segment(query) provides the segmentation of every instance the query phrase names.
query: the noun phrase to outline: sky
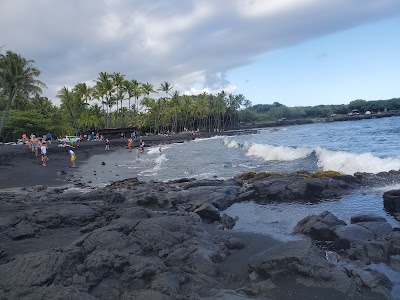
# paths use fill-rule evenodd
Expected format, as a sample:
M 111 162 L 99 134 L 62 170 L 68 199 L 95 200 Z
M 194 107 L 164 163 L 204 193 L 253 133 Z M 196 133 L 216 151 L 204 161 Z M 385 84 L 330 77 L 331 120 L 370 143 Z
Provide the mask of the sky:
M 4 45 L 1 51 L 12 51 L 33 60 L 42 73 L 40 78 L 47 86 L 43 93 L 58 106 L 57 92 L 64 86 L 71 88 L 82 81 L 92 86 L 100 72 L 121 72 L 128 80 L 135 79 L 143 83 L 149 82 L 158 88 L 162 82 L 168 81 L 179 94 L 217 93 L 222 90 L 234 94 L 242 94 L 255 105 L 277 102 L 289 106 L 311 106 L 323 104 L 347 104 L 355 99 L 380 100 L 400 97 L 400 0 L 145 0 L 0 0 L 0 47 Z

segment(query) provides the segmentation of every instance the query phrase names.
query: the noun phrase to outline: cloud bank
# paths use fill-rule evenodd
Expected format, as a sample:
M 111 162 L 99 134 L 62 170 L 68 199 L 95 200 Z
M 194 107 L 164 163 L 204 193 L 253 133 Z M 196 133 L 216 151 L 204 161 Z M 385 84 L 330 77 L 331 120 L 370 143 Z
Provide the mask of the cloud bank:
M 181 93 L 213 92 L 221 89 L 236 90 L 226 79 L 227 72 L 255 61 L 257 57 L 269 51 L 293 45 L 328 34 L 400 14 L 400 1 L 396 0 L 224 0 L 154 0 L 150 1 L 134 0 L 43 0 L 37 1 L 20 0 L 16 1 L 0 1 L 0 45 L 6 44 L 3 50 L 12 50 L 29 59 L 33 59 L 43 73 L 41 79 L 50 87 L 44 94 L 54 101 L 58 90 L 65 86 L 71 87 L 80 82 L 90 82 L 97 78 L 99 72 L 120 72 L 128 78 L 151 83 L 158 87 L 161 82 L 168 81 Z

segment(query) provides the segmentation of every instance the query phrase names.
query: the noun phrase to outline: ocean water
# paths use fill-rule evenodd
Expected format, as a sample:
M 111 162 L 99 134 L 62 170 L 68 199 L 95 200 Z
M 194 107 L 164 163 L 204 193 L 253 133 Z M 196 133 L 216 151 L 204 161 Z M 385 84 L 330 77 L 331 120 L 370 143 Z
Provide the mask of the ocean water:
M 194 177 L 200 179 L 229 178 L 241 172 L 253 171 L 292 172 L 302 170 L 312 172 L 324 170 L 332 170 L 348 174 L 359 172 L 375 173 L 400 169 L 400 117 L 383 118 L 353 121 L 311 124 L 262 129 L 257 134 L 229 136 L 221 136 L 177 144 L 165 145 L 149 148 L 137 159 L 135 151 L 129 152 L 125 149 L 91 157 L 85 167 L 81 168 L 80 175 L 91 181 L 91 185 L 103 185 L 112 181 L 135 177 L 145 181 L 154 180 L 164 181 L 186 177 Z M 397 221 L 383 210 L 382 192 L 392 189 L 400 188 L 400 184 L 396 185 L 389 183 L 379 188 L 367 188 L 357 191 L 339 200 L 326 201 L 316 204 L 303 204 L 299 203 L 260 205 L 252 202 L 235 204 L 224 212 L 239 217 L 235 230 L 248 231 L 269 234 L 281 240 L 295 239 L 290 233 L 299 220 L 310 214 L 317 214 L 328 209 L 347 223 L 354 214 L 371 213 L 384 217 L 394 226 L 400 226 Z M 286 218 L 289 211 L 292 218 Z
M 103 185 L 112 181 L 133 177 L 146 181 L 152 180 L 164 181 L 186 177 L 194 177 L 200 179 L 220 179 L 229 178 L 241 172 L 253 171 L 292 172 L 302 170 L 312 172 L 326 170 L 332 170 L 348 174 L 359 172 L 375 173 L 400 169 L 400 117 L 385 118 L 342 122 L 322 123 L 262 129 L 255 134 L 224 137 L 216 137 L 177 144 L 165 145 L 149 148 L 137 160 L 135 151 L 129 152 L 124 148 L 104 155 L 92 156 L 81 170 L 79 175 L 90 181 L 92 185 Z M 351 216 L 358 214 L 370 213 L 385 217 L 392 226 L 400 226 L 398 222 L 384 211 L 382 194 L 386 191 L 400 188 L 400 184 L 389 183 L 378 188 L 364 188 L 342 198 L 313 204 L 295 203 L 272 203 L 264 206 L 253 202 L 237 203 L 228 208 L 224 213 L 239 217 L 234 230 L 267 234 L 283 241 L 300 238 L 291 234 L 298 221 L 311 214 L 318 214 L 326 210 L 330 211 L 341 219 L 349 223 Z M 395 286 L 392 291 L 395 298 L 400 300 L 400 280 L 393 280 Z M 386 266 L 382 266 L 385 273 L 394 272 L 396 278 L 400 278 L 400 274 Z

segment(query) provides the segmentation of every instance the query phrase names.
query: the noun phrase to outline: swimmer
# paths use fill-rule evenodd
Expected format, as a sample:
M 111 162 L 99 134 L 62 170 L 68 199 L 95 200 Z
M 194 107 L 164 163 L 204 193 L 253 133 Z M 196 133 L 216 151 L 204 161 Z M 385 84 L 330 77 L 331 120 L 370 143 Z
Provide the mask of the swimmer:
M 136 148 L 136 160 L 139 160 L 140 158 L 139 152 L 139 148 Z

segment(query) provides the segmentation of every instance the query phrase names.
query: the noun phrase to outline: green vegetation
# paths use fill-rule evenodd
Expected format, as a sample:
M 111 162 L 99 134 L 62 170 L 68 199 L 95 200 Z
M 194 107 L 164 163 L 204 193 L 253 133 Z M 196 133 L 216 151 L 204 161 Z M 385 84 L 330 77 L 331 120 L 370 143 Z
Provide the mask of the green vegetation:
M 330 170 L 328 170 L 326 171 L 316 172 L 311 175 L 311 177 L 316 178 L 330 178 L 342 176 L 344 175 L 342 173 Z
M 288 107 L 277 102 L 270 104 L 261 104 L 255 105 L 239 112 L 241 121 L 252 124 L 256 124 L 276 121 L 283 118 L 290 120 L 313 119 L 326 118 L 332 115 L 345 115 L 354 109 L 358 109 L 362 115 L 363 114 L 368 111 L 375 113 L 384 112 L 392 110 L 400 110 L 400 97 L 388 100 L 379 100 L 373 101 L 355 100 L 346 105 L 324 105 L 301 107 L 303 106 L 295 107 Z
M 90 130 L 120 127 L 133 127 L 143 132 L 157 133 L 189 131 L 198 129 L 209 131 L 220 130 L 273 122 L 280 120 L 306 120 L 329 117 L 333 114 L 344 115 L 353 109 L 358 109 L 362 114 L 367 111 L 378 112 L 400 109 L 400 98 L 376 101 L 355 100 L 346 105 L 320 105 L 312 107 L 288 107 L 280 103 L 251 105 L 250 101 L 243 95 L 228 94 L 223 91 L 215 95 L 204 93 L 197 95 L 180 95 L 178 91 L 173 91 L 173 85 L 165 80 L 157 89 L 150 83 L 142 83 L 134 79 L 126 79 L 124 74 L 100 72 L 98 78 L 93 80 L 93 86 L 78 82 L 72 89 L 64 87 L 56 94 L 61 103 L 59 107 L 54 106 L 48 98 L 41 96 L 42 88 L 47 87 L 38 78 L 41 72 L 34 65 L 34 61 L 26 59 L 15 53 L 9 51 L 0 55 L 0 141 L 14 141 L 24 133 L 34 133 L 39 136 L 50 131 L 55 136 L 70 134 L 77 134 Z

